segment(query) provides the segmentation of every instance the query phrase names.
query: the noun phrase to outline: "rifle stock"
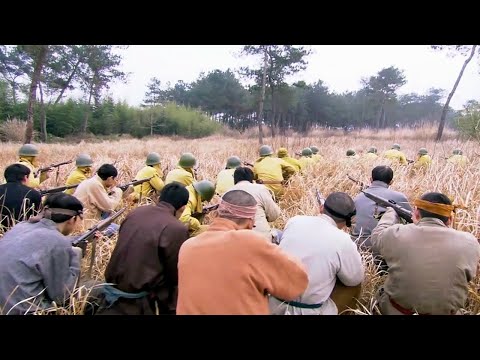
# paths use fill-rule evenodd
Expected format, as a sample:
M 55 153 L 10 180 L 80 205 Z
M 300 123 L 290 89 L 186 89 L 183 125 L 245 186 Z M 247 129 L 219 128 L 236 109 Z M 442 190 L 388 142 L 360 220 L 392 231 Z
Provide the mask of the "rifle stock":
M 139 180 L 135 180 L 126 184 L 118 186 L 122 191 L 126 191 L 127 190 L 129 186 L 134 186 L 142 184 L 152 179 L 153 177 L 154 176 L 147 178 L 146 178 Z
M 78 187 L 79 183 L 74 185 L 65 186 L 53 188 L 45 190 L 40 190 L 41 197 L 42 196 L 43 196 L 54 193 L 61 192 L 65 191 L 66 190 Z
M 202 212 L 202 214 L 205 214 L 215 210 L 218 209 L 219 205 L 220 204 L 216 204 L 212 205 L 203 207 Z
M 245 166 L 254 167 L 254 165 L 248 162 L 244 161 L 243 163 Z
M 347 174 L 348 179 L 349 179 L 354 182 L 361 186 L 361 190 L 364 190 L 367 186 L 362 182 L 354 178 Z
M 36 177 L 43 172 L 45 172 L 53 168 L 58 168 L 63 165 L 69 164 L 73 162 L 73 160 L 67 160 L 69 161 L 59 162 L 61 163 L 52 164 L 46 167 L 40 168 L 34 173 L 35 177 Z
M 381 206 L 385 208 L 390 207 L 394 209 L 397 212 L 398 216 L 405 220 L 408 223 L 413 223 L 413 221 L 412 216 L 413 216 L 412 212 L 402 207 L 392 200 L 388 200 L 384 198 L 374 195 L 363 190 L 361 190 L 367 198 L 368 198 L 376 203 L 376 204 Z

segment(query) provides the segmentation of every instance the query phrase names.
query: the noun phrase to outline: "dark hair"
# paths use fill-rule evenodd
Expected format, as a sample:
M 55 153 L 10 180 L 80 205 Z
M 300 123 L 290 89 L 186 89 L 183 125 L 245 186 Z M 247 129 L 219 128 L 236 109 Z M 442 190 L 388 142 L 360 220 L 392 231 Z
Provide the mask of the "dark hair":
M 237 167 L 235 171 L 233 177 L 234 175 L 234 184 L 236 184 L 241 181 L 247 181 L 251 183 L 253 182 L 254 178 L 254 174 L 252 170 L 250 168 L 246 167 Z
M 381 181 L 389 185 L 393 178 L 393 171 L 390 167 L 383 165 L 375 167 L 372 171 L 372 180 L 375 181 Z
M 117 170 L 113 165 L 109 164 L 102 164 L 97 171 L 98 176 L 103 180 L 105 180 L 110 177 L 111 177 L 115 178 L 118 174 Z
M 173 182 L 166 185 L 162 190 L 160 195 L 159 200 L 170 204 L 177 210 L 188 203 L 189 197 L 189 193 L 184 185 L 176 182 Z
M 341 192 L 332 192 L 326 199 L 324 205 L 324 212 L 329 216 L 337 223 L 346 222 L 347 227 L 351 227 L 351 219 L 356 213 L 356 209 L 355 204 L 353 200 L 347 193 Z
M 29 176 L 31 172 L 31 171 L 27 166 L 20 164 L 12 164 L 7 167 L 4 172 L 4 177 L 7 183 L 8 182 L 19 182 L 24 179 L 25 176 Z
M 441 193 L 435 192 L 425 193 L 421 198 L 423 200 L 428 201 L 432 203 L 444 204 L 448 205 L 452 205 L 452 203 L 449 198 L 445 195 Z M 420 209 L 418 209 L 420 214 L 421 218 L 428 217 L 435 218 L 440 220 L 444 223 L 446 224 L 448 220 L 448 217 L 443 216 L 436 214 Z
M 44 207 L 66 209 L 76 211 L 80 214 L 83 210 L 83 206 L 81 202 L 75 197 L 71 195 L 63 193 L 54 193 L 47 197 L 44 203 Z M 58 223 L 64 222 L 75 216 L 59 214 L 52 214 L 50 218 L 53 222 Z

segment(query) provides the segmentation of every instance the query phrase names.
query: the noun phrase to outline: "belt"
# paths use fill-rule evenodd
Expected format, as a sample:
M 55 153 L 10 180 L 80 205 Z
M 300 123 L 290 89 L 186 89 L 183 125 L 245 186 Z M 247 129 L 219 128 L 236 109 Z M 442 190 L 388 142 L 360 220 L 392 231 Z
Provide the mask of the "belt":
M 287 301 L 277 298 L 276 299 L 278 300 L 289 305 L 300 308 L 309 309 L 316 309 L 320 308 L 323 304 L 324 303 L 312 304 L 307 304 L 299 302 L 293 301 Z
M 283 184 L 283 181 L 268 180 L 264 180 L 258 179 L 255 181 L 260 184 Z
M 107 284 L 105 285 L 104 285 L 102 290 L 105 297 L 106 302 L 111 306 L 112 305 L 120 298 L 132 299 L 136 299 L 145 297 L 149 295 L 149 293 L 145 291 L 137 293 L 129 293 L 122 291 L 115 287 Z
M 393 299 L 389 296 L 389 300 L 392 306 L 400 312 L 405 315 L 412 315 L 416 313 L 414 311 L 405 308 L 400 305 Z M 455 315 L 456 313 L 456 311 L 452 310 L 450 311 L 450 315 Z M 421 313 L 423 314 L 418 313 L 418 315 L 432 315 L 428 313 Z

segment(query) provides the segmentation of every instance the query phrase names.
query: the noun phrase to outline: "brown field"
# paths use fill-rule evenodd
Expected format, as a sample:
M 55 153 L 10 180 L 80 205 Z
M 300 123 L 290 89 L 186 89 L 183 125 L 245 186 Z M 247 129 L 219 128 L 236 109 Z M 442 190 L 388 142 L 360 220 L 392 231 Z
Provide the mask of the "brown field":
M 397 141 L 408 159 L 415 159 L 418 148 L 426 147 L 433 158 L 433 165 L 427 171 L 416 171 L 410 166 L 391 165 L 394 170 L 394 182 L 391 188 L 405 193 L 410 200 L 428 191 L 439 191 L 451 197 L 455 203 L 464 206 L 466 210 L 458 210 L 454 227 L 459 230 L 468 231 L 479 237 L 477 212 L 480 208 L 480 188 L 478 182 L 480 174 L 480 164 L 477 153 L 480 154 L 479 143 L 458 140 L 455 133 L 447 131 L 444 141 L 436 144 L 432 141 L 434 128 L 423 128 L 415 130 L 383 131 L 379 132 L 365 131 L 356 132 L 345 136 L 343 132 L 327 131 L 316 131 L 308 137 L 297 136 L 266 138 L 264 142 L 273 146 L 275 151 L 282 146 L 287 147 L 291 155 L 310 145 L 317 145 L 325 161 L 318 164 L 306 174 L 295 176 L 280 203 L 283 212 L 281 218 L 274 223 L 275 227 L 282 228 L 290 217 L 301 214 L 312 215 L 318 212 L 314 190 L 318 188 L 325 197 L 332 191 L 345 191 L 353 197 L 359 192 L 359 186 L 347 179 L 347 173 L 365 183 L 369 182 L 371 170 L 377 164 L 390 164 L 381 158 L 373 162 L 358 161 L 351 163 L 345 162 L 345 152 L 349 147 L 365 153 L 370 146 L 376 146 L 380 155 Z M 244 161 L 252 162 L 257 158 L 258 140 L 250 134 L 239 134 L 234 137 L 218 136 L 195 140 L 156 138 L 137 140 L 133 139 L 90 143 L 62 144 L 39 144 L 40 153 L 39 160 L 43 166 L 73 158 L 79 153 L 88 152 L 93 158 L 96 166 L 106 163 L 115 163 L 119 171 L 119 183 L 132 181 L 137 171 L 143 167 L 146 155 L 151 151 L 159 152 L 163 158 L 162 169 L 174 169 L 180 153 L 190 151 L 197 157 L 200 178 L 214 181 L 217 173 L 224 168 L 227 157 L 237 155 Z M 375 314 L 374 293 L 382 281 L 367 254 L 363 254 L 368 276 L 364 284 L 357 314 Z M 103 273 L 115 243 L 115 239 L 98 243 L 93 278 L 103 282 Z M 51 314 L 81 314 L 85 305 L 85 288 L 72 295 L 71 304 L 68 308 L 52 308 Z M 0 166 L 2 173 L 5 166 L 15 161 L 19 143 L 3 143 L 0 155 Z M 460 147 L 470 160 L 469 165 L 462 169 L 446 163 L 445 159 L 455 147 Z M 478 293 L 480 281 L 476 280 L 472 285 L 468 303 L 464 312 L 468 314 L 477 314 L 480 310 L 480 300 Z M 61 167 L 58 184 L 55 183 L 56 172 L 52 173 L 51 178 L 41 185 L 44 189 L 62 185 L 75 165 L 71 164 Z M 83 261 L 82 273 L 86 273 L 90 259 L 88 251 Z M 213 203 L 219 200 L 214 198 Z

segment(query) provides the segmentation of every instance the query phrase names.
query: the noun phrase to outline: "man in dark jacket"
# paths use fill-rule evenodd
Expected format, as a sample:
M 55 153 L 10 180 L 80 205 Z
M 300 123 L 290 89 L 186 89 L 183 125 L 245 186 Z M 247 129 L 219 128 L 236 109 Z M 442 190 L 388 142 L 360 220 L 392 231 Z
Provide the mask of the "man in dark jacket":
M 175 314 L 177 297 L 178 275 L 177 267 L 179 250 L 181 246 L 188 238 L 188 227 L 178 220 L 188 202 L 189 194 L 187 190 L 183 185 L 174 182 L 166 185 L 162 190 L 158 205 L 141 206 L 132 211 L 121 224 L 118 240 L 105 273 L 107 285 L 103 289 L 104 295 L 97 314 L 108 315 L 138 315 Z
M 0 225 L 5 228 L 10 228 L 14 226 L 16 222 L 20 222 L 26 220 L 37 212 L 41 205 L 41 194 L 35 189 L 26 186 L 31 171 L 28 167 L 21 164 L 12 164 L 5 169 L 4 174 L 6 184 L 0 185 Z

